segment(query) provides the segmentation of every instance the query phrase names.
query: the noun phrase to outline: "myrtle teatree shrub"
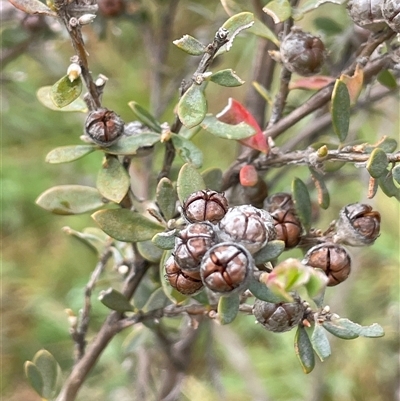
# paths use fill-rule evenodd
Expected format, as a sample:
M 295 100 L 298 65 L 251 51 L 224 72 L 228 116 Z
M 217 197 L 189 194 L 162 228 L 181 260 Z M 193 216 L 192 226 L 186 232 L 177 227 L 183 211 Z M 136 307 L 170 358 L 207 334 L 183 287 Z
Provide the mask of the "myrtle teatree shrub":
M 223 21 L 198 3 L 174 0 L 149 2 L 114 0 L 50 0 L 46 5 L 38 0 L 9 0 L 18 9 L 26 13 L 20 27 L 30 33 L 29 40 L 44 46 L 49 34 L 71 42 L 69 66 L 54 84 L 38 88 L 37 99 L 45 106 L 58 112 L 84 112 L 82 127 L 71 139 L 72 144 L 48 150 L 46 162 L 54 165 L 76 161 L 94 153 L 103 155 L 94 186 L 72 184 L 52 186 L 38 196 L 36 203 L 41 208 L 58 215 L 91 214 L 93 225 L 80 230 L 65 226 L 64 231 L 97 252 L 98 261 L 81 292 L 82 308 L 74 311 L 66 304 L 73 348 L 74 365 L 63 373 L 51 352 L 40 350 L 23 366 L 30 384 L 43 399 L 73 401 L 112 339 L 120 333 L 129 331 L 126 350 L 131 355 L 129 370 L 135 381 L 133 399 L 163 400 L 198 399 L 188 380 L 195 375 L 211 377 L 208 399 L 222 397 L 225 389 L 218 378 L 220 367 L 212 350 L 212 327 L 255 321 L 257 337 L 265 337 L 291 331 L 300 368 L 307 374 L 332 354 L 331 339 L 379 338 L 385 334 L 379 322 L 362 325 L 332 309 L 324 302 L 325 292 L 340 294 L 341 286 L 353 272 L 358 248 L 366 255 L 381 235 L 381 214 L 369 201 L 382 192 L 389 202 L 400 201 L 400 157 L 395 139 L 379 131 L 373 141 L 362 141 L 350 127 L 351 119 L 361 110 L 372 110 L 383 99 L 398 96 L 400 57 L 398 3 L 392 0 L 374 1 L 349 0 L 346 8 L 355 25 L 344 26 L 337 19 L 320 16 L 325 1 L 276 0 L 260 2 L 221 1 L 218 7 L 226 13 Z M 126 121 L 106 95 L 113 82 L 101 71 L 92 71 L 91 59 L 109 57 L 97 43 L 107 34 L 106 24 L 113 19 L 121 22 L 114 29 L 137 27 L 149 56 L 150 108 L 135 99 L 135 87 L 140 81 L 128 82 L 133 96 L 129 104 L 132 121 Z M 208 17 L 206 28 L 173 39 L 174 20 L 190 6 Z M 237 46 L 245 61 L 248 83 L 224 61 Z M 339 186 L 358 181 L 364 177 L 350 204 L 335 196 Z M 91 329 L 92 309 L 100 303 L 110 311 L 100 327 Z M 318 218 L 321 210 L 328 211 L 333 204 L 338 213 L 333 221 L 322 223 Z M 92 295 L 109 269 L 111 287 L 102 290 L 96 300 Z M 237 143 L 238 153 L 224 166 L 226 148 Z M 186 57 L 170 61 L 167 51 L 175 45 Z M 210 167 L 203 169 L 206 153 L 219 143 Z M 245 88 L 245 99 L 239 102 L 235 97 L 235 87 Z M 218 92 L 225 100 L 216 109 L 212 97 Z M 278 370 L 284 362 L 276 358 L 268 363 Z M 247 48 L 251 41 L 258 43 L 251 54 Z M 334 6 L 343 11 L 345 5 L 338 1 Z M 8 53 L 10 60 L 20 52 Z M 205 330 L 207 341 L 200 341 Z M 115 65 L 116 77 L 121 66 Z

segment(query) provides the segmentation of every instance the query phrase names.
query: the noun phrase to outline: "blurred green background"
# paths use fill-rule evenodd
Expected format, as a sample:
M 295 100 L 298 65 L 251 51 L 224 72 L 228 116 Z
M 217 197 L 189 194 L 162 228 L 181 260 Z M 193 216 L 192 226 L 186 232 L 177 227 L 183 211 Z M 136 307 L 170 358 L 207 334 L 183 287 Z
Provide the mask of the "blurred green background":
M 30 388 L 23 375 L 23 363 L 42 348 L 50 350 L 66 373 L 71 366 L 73 345 L 69 335 L 66 307 L 78 312 L 82 305 L 84 287 L 96 263 L 96 257 L 87 248 L 61 231 L 65 225 L 77 230 L 94 224 L 89 215 L 71 216 L 55 216 L 37 207 L 34 202 L 40 193 L 54 185 L 71 184 L 94 185 L 102 156 L 98 151 L 71 164 L 51 165 L 44 163 L 45 155 L 54 147 L 80 143 L 84 114 L 49 111 L 37 101 L 35 93 L 41 86 L 54 84 L 65 73 L 74 52 L 65 34 L 53 25 L 37 34 L 37 38 L 19 55 L 3 65 L 1 98 L 2 104 L 2 167 L 1 171 L 2 219 L 2 367 L 1 393 L 4 399 L 33 401 L 41 399 Z M 226 400 L 389 401 L 399 400 L 399 281 L 400 223 L 399 202 L 380 193 L 372 200 L 366 200 L 368 178 L 363 170 L 348 166 L 343 174 L 331 177 L 328 185 L 331 196 L 331 208 L 319 212 L 314 226 L 324 229 L 346 203 L 366 201 L 382 213 L 382 234 L 372 248 L 350 249 L 354 260 L 354 269 L 349 279 L 339 287 L 328 290 L 327 301 L 332 310 L 361 324 L 380 323 L 387 333 L 384 338 L 347 341 L 332 338 L 332 356 L 308 375 L 303 374 L 293 350 L 294 331 L 279 335 L 264 331 L 251 317 L 243 316 L 227 327 L 208 327 L 215 335 L 214 351 L 223 376 L 214 379 L 223 388 Z M 141 11 L 147 10 L 150 23 L 158 29 L 158 15 L 166 11 L 169 1 L 127 2 L 129 17 L 104 19 L 100 15 L 93 26 L 84 29 L 92 72 L 96 77 L 100 72 L 109 78 L 104 95 L 104 105 L 116 111 L 126 122 L 135 119 L 127 104 L 132 99 L 149 109 L 160 107 L 152 94 L 152 50 L 149 46 L 149 33 L 144 27 Z M 135 391 L 130 368 L 132 362 L 126 347 L 129 328 L 113 340 L 79 395 L 79 400 L 131 400 Z M 172 40 L 189 33 L 207 44 L 227 17 L 219 1 L 181 1 L 172 28 Z M 250 73 L 257 38 L 244 33 L 236 40 L 232 50 L 223 57 L 217 68 L 232 68 L 247 82 L 241 88 L 230 89 L 209 85 L 207 95 L 210 111 L 216 113 L 223 109 L 231 95 L 242 102 L 251 85 Z M 385 134 L 399 139 L 399 100 L 392 97 L 381 101 L 372 111 L 359 111 L 350 122 L 353 138 L 373 143 Z M 171 100 L 161 114 L 160 121 L 172 122 L 180 80 L 195 70 L 197 59 L 186 55 L 170 43 L 166 63 L 161 66 L 172 84 Z M 207 133 L 202 132 L 193 139 L 206 156 L 203 168 L 212 167 L 227 168 L 237 153 L 237 144 L 209 137 Z M 10 5 L 3 1 L 2 46 L 7 51 L 25 39 L 30 33 L 20 25 L 20 14 L 5 14 Z M 216 400 L 220 398 L 194 365 L 192 371 L 200 374 L 188 377 L 183 386 L 185 400 Z M 89 337 L 94 334 L 109 311 L 97 301 L 97 293 L 120 279 L 110 268 L 96 289 L 93 299 L 93 317 Z M 314 15 L 334 19 L 342 30 L 350 24 L 344 8 L 326 4 Z M 288 191 L 294 175 L 307 180 L 308 169 L 298 167 L 287 170 L 271 192 Z M 338 51 L 336 38 L 330 32 L 320 32 L 309 16 L 298 24 L 313 32 L 322 34 L 334 51 Z M 299 90 L 289 96 L 289 107 L 299 105 L 307 95 Z M 278 146 L 305 126 L 307 121 L 299 124 L 278 140 Z M 161 148 L 156 148 L 156 161 L 162 158 Z M 197 355 L 199 363 L 204 363 L 204 355 Z M 300 252 L 293 251 L 291 256 L 300 257 Z M 199 349 L 205 337 L 199 336 Z M 159 89 L 166 92 L 168 84 Z M 183 164 L 178 158 L 175 166 Z

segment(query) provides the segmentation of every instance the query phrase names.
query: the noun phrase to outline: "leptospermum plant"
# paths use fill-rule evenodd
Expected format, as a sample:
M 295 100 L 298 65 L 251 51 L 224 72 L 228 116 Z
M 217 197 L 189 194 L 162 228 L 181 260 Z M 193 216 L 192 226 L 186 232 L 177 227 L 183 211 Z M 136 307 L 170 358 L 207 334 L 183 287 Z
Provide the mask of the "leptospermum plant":
M 208 320 L 225 326 L 247 314 L 260 324 L 260 336 L 294 330 L 294 350 L 305 373 L 313 371 L 316 355 L 322 362 L 332 353 L 326 331 L 340 338 L 379 337 L 385 335 L 379 323 L 363 326 L 344 318 L 323 303 L 326 287 L 336 287 L 351 275 L 352 261 L 348 248 L 372 245 L 380 234 L 381 214 L 366 203 L 356 202 L 343 206 L 337 219 L 324 229 L 314 227 L 312 198 L 316 197 L 319 208 L 328 209 L 330 205 L 329 186 L 326 182 L 328 168 L 335 166 L 337 173 L 332 179 L 341 180 L 340 168 L 347 164 L 365 169 L 370 177 L 366 194 L 371 200 L 379 190 L 391 199 L 400 200 L 400 157 L 395 140 L 385 135 L 374 144 L 347 142 L 351 113 L 394 93 L 398 88 L 399 47 L 395 39 L 398 29 L 390 1 L 381 1 L 378 25 L 362 19 L 362 14 L 354 12 L 356 0 L 351 2 L 350 13 L 357 25 L 374 28 L 371 33 L 359 35 L 364 40 L 349 59 L 334 62 L 322 39 L 293 25 L 306 14 L 314 12 L 324 1 L 309 2 L 301 7 L 297 1 L 269 1 L 263 9 L 249 10 L 239 2 L 221 2 L 229 17 L 215 32 L 209 32 L 209 44 L 204 44 L 189 33 L 169 44 L 201 59 L 189 79 L 182 80 L 179 99 L 169 123 L 162 123 L 142 105 L 133 100 L 129 104 L 133 114 L 132 121 L 124 122 L 118 112 L 103 105 L 102 96 L 107 89 L 105 75 L 92 76 L 82 30 L 94 21 L 99 11 L 104 19 L 128 12 L 122 1 L 76 1 L 54 0 L 46 6 L 38 0 L 10 0 L 15 7 L 31 15 L 44 16 L 58 20 L 70 37 L 74 51 L 68 71 L 55 84 L 38 89 L 38 100 L 53 111 L 86 111 L 82 142 L 52 149 L 45 160 L 55 165 L 80 159 L 93 152 L 101 152 L 105 157 L 99 168 L 96 187 L 77 185 L 62 185 L 50 188 L 37 198 L 38 206 L 58 215 L 92 213 L 95 225 L 80 231 L 65 227 L 66 233 L 79 239 L 98 253 L 99 261 L 82 293 L 83 307 L 80 312 L 68 310 L 71 335 L 75 348 L 75 363 L 70 372 L 61 373 L 57 362 L 48 351 L 39 351 L 25 366 L 26 377 L 44 400 L 72 401 L 112 338 L 125 329 L 141 326 L 162 343 L 170 368 L 166 381 L 155 384 L 156 399 L 179 399 L 181 381 L 176 374 L 188 375 L 191 352 L 200 327 Z M 208 112 L 207 86 L 239 87 L 245 83 L 232 68 L 214 69 L 214 62 L 236 45 L 236 36 L 256 35 L 264 46 L 254 57 L 267 62 L 253 62 L 253 83 L 247 103 L 226 97 L 226 106 L 214 115 Z M 217 166 L 203 171 L 203 151 L 191 141 L 202 130 L 240 145 L 240 154 L 224 172 Z M 144 156 L 150 160 L 156 144 L 164 149 L 163 166 L 143 185 L 156 188 L 154 198 L 139 200 L 132 185 L 131 161 Z M 283 192 L 275 192 L 270 171 L 283 167 L 308 166 L 310 182 L 294 177 L 291 186 Z M 90 297 L 110 260 L 115 267 L 121 282 L 102 292 L 97 301 Z M 92 302 L 100 302 L 111 311 L 97 334 L 92 338 L 88 335 Z M 320 112 L 312 123 L 295 138 L 278 147 L 275 140 L 315 111 Z M 292 110 L 286 107 L 289 93 L 298 87 L 309 92 L 303 103 Z M 162 321 L 178 317 L 187 323 L 174 341 Z M 285 251 L 300 247 L 305 257 L 298 259 L 286 256 Z M 178 155 L 180 159 L 179 173 L 175 175 L 171 167 Z M 331 135 L 324 143 L 317 133 L 327 129 Z M 177 2 L 172 2 L 169 17 L 174 16 Z M 151 384 L 140 393 L 149 394 Z M 361 96 L 367 85 L 370 91 Z

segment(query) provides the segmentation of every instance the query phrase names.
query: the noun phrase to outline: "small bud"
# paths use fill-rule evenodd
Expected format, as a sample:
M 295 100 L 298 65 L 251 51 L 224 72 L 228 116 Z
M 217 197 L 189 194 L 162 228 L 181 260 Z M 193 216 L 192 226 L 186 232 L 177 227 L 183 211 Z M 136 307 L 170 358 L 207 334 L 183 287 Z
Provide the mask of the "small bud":
M 219 237 L 224 241 L 231 241 L 239 244 L 245 247 L 252 254 L 258 251 L 269 241 L 275 239 L 276 233 L 274 226 L 274 222 L 270 214 L 262 209 L 258 209 L 251 205 L 244 205 L 235 207 L 229 209 L 224 218 L 220 221 L 218 226 L 220 230 Z
M 303 230 L 301 223 L 294 211 L 290 210 L 285 211 L 281 209 L 276 209 L 271 215 L 274 220 L 275 229 L 277 234 L 276 239 L 280 240 L 285 242 L 285 248 L 288 249 L 295 247 L 300 241 Z
M 382 29 L 386 26 L 382 13 L 381 6 L 382 0 L 350 0 L 347 5 L 347 8 L 350 16 L 354 23 L 360 27 L 374 31 L 378 31 Z
M 239 173 L 239 177 L 240 183 L 242 186 L 251 187 L 255 186 L 257 183 L 259 179 L 258 173 L 254 166 L 252 165 L 244 165 L 241 169 Z
M 167 260 L 165 264 L 165 270 L 166 274 L 165 277 L 171 286 L 181 293 L 185 295 L 193 295 L 203 287 L 199 272 L 188 272 L 181 270 L 175 261 L 173 256 L 170 256 Z
M 273 303 L 262 301 L 257 299 L 254 304 L 253 309 L 253 313 L 257 321 L 262 324 L 264 328 L 270 331 L 279 333 L 289 331 L 298 325 L 303 319 L 305 308 L 300 299 L 295 297 L 295 301 L 291 303 L 287 303 L 283 302 L 279 303 Z
M 283 64 L 288 70 L 303 76 L 308 76 L 316 74 L 320 71 L 326 56 L 325 47 L 322 41 L 318 38 L 309 33 L 304 32 L 295 26 L 290 34 L 285 37 L 280 46 L 280 51 Z
M 216 242 L 216 235 L 211 224 L 205 223 L 194 223 L 188 225 L 185 229 L 181 231 L 176 239 L 174 254 L 175 260 L 179 267 L 182 269 L 190 271 L 195 270 L 199 270 L 201 260 L 204 255 Z
M 371 209 L 373 208 L 367 204 L 355 203 L 342 208 L 339 214 L 339 218 L 336 224 L 336 233 L 333 239 L 335 243 L 341 243 L 352 246 L 361 246 L 370 245 L 374 243 L 380 233 L 380 213 Z
M 324 271 L 328 278 L 327 286 L 334 286 L 346 280 L 350 274 L 351 268 L 351 259 L 346 249 L 339 245 L 335 244 L 324 243 L 313 247 L 306 253 L 302 262 L 304 264 L 314 268 L 318 268 Z
M 85 133 L 92 141 L 104 147 L 110 146 L 119 140 L 124 131 L 124 121 L 114 112 L 104 108 L 100 108 L 88 114 L 85 124 Z
M 325 158 L 328 154 L 328 147 L 325 145 L 321 146 L 317 151 L 317 154 L 319 158 Z
M 82 71 L 80 65 L 76 63 L 71 63 L 68 68 L 67 70 L 67 74 L 70 81 L 71 82 L 75 81 L 81 74 Z
M 198 191 L 190 195 L 185 201 L 183 205 L 183 212 L 188 221 L 193 223 L 196 222 L 209 221 L 213 223 L 216 223 L 224 217 L 228 208 L 228 202 L 224 195 L 215 191 L 209 190 L 201 190 L 203 191 Z
M 228 242 L 224 242 L 213 246 L 205 255 L 202 260 L 200 272 L 204 285 L 214 292 L 221 293 L 228 293 L 237 292 L 245 289 L 248 279 L 253 270 L 254 261 L 249 252 L 243 246 Z
M 85 14 L 78 18 L 79 25 L 86 25 L 92 23 L 96 17 L 96 15 L 94 14 Z

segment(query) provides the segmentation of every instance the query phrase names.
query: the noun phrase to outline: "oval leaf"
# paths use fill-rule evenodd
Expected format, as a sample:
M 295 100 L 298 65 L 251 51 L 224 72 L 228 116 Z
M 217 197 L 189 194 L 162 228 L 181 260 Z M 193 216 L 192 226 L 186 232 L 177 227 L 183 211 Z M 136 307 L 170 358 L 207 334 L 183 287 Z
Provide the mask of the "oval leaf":
M 143 308 L 143 312 L 148 312 L 154 310 L 161 309 L 168 305 L 170 301 L 166 295 L 161 287 L 160 287 L 153 292 Z
M 322 209 L 327 210 L 330 204 L 330 198 L 329 193 L 324 180 L 323 175 L 314 169 L 310 168 L 311 176 L 318 194 L 318 203 Z
M 314 328 L 314 330 L 311 337 L 311 342 L 314 349 L 314 350 L 320 359 L 322 361 L 323 361 L 331 355 L 331 350 L 328 338 L 327 337 L 325 331 L 321 325 L 317 324 L 316 324 Z
M 140 121 L 145 125 L 153 130 L 158 133 L 161 133 L 162 129 L 160 124 L 154 116 L 152 115 L 144 108 L 137 103 L 133 101 L 132 101 L 128 103 L 128 104 L 139 120 Z
M 159 134 L 152 132 L 145 132 L 135 135 L 123 136 L 118 140 L 119 141 L 106 149 L 107 153 L 117 155 L 134 155 L 139 148 L 144 148 L 153 146 L 156 143 L 160 141 L 161 137 Z
M 97 178 L 97 187 L 102 196 L 116 203 L 120 203 L 127 193 L 130 187 L 130 178 L 124 167 L 123 167 L 116 156 L 107 156 L 103 162 Z
M 42 397 L 43 397 L 43 380 L 40 372 L 36 365 L 30 361 L 26 361 L 24 365 L 24 368 L 25 374 L 30 384 L 35 391 Z
M 277 24 L 286 20 L 291 17 L 292 13 L 291 7 L 289 1 L 287 0 L 271 0 L 263 9 L 263 11 L 267 14 L 273 19 L 275 24 Z
M 368 160 L 366 167 L 370 175 L 374 178 L 378 178 L 387 172 L 387 168 L 389 164 L 387 156 L 384 150 L 380 149 L 381 148 L 377 148 L 372 151 L 372 152 Z
M 172 183 L 168 178 L 164 177 L 159 182 L 157 186 L 156 193 L 156 202 L 165 220 L 168 221 L 174 217 L 176 210 L 176 206 L 177 196 L 176 191 Z
M 52 86 L 44 86 L 39 89 L 36 94 L 38 100 L 45 106 L 50 109 L 55 111 L 70 112 L 80 112 L 87 113 L 88 109 L 87 105 L 82 98 L 78 98 L 68 105 L 60 109 L 60 108 L 55 105 L 51 97 Z
M 245 82 L 238 76 L 236 74 L 232 69 L 225 69 L 212 74 L 210 78 L 211 81 L 219 85 L 227 87 L 234 87 L 243 85 Z
M 175 45 L 180 49 L 191 55 L 200 56 L 198 55 L 203 55 L 206 50 L 206 48 L 203 44 L 193 37 L 189 35 L 185 34 L 181 39 L 174 40 L 173 43 Z
M 362 326 L 348 319 L 344 318 L 339 318 L 323 323 L 323 327 L 332 334 L 338 337 L 345 339 L 351 339 L 359 337 L 357 336 L 370 337 L 374 338 L 384 336 L 384 332 L 381 326 L 375 323 L 369 326 Z
M 337 79 L 332 93 L 332 100 L 331 111 L 333 128 L 335 133 L 338 137 L 342 143 L 346 138 L 348 133 L 350 120 L 350 98 L 348 90 L 346 84 Z
M 254 259 L 256 265 L 265 263 L 272 260 L 276 258 L 282 253 L 285 248 L 285 241 L 275 240 L 267 243 L 267 245 L 263 247 L 263 248 L 253 255 Z
M 254 25 L 248 31 L 256 35 L 267 39 L 274 43 L 275 45 L 279 47 L 279 41 L 274 32 L 269 29 L 261 20 L 257 19 L 255 19 Z
M 106 241 L 109 237 L 104 234 L 104 232 L 97 228 L 93 227 L 84 228 L 83 232 L 76 231 L 69 227 L 63 227 L 63 232 L 74 237 L 80 241 L 84 244 L 88 246 L 93 250 L 98 252 L 99 256 L 103 252 L 105 245 Z
M 379 186 L 386 196 L 390 197 L 394 197 L 398 200 L 400 201 L 400 188 L 397 187 L 394 182 L 393 178 L 391 174 L 386 175 L 388 176 L 382 176 L 378 178 L 378 182 Z
M 341 322 L 337 320 L 333 321 L 327 321 L 322 324 L 323 327 L 329 332 L 335 336 L 342 339 L 354 339 L 356 338 L 360 336 L 350 328 L 344 327 L 346 326 L 341 325 Z
M 254 278 L 249 281 L 249 289 L 254 296 L 259 299 L 266 302 L 277 303 L 287 300 L 284 298 L 279 296 L 274 293 L 263 283 Z
M 305 229 L 308 231 L 310 227 L 311 223 L 311 202 L 307 187 L 299 178 L 295 178 L 292 183 L 292 192 L 294 201 L 297 213 Z
M 380 83 L 389 89 L 396 89 L 397 87 L 397 83 L 396 79 L 392 73 L 388 70 L 384 70 L 380 72 L 377 77 L 378 82 Z
M 51 164 L 67 163 L 81 158 L 90 153 L 94 151 L 96 147 L 92 145 L 73 145 L 69 146 L 58 147 L 50 151 L 47 155 L 45 161 Z
M 127 242 L 137 242 L 149 240 L 156 234 L 164 230 L 164 227 L 145 217 L 139 213 L 125 209 L 111 209 L 109 210 L 101 210 L 93 214 L 92 217 L 104 232 L 117 240 Z
M 33 362 L 37 368 L 40 372 L 43 382 L 42 392 L 41 394 L 45 399 L 49 399 L 53 398 L 56 393 L 59 376 L 60 372 L 60 368 L 57 362 L 51 353 L 46 350 L 40 350 L 34 355 Z
M 206 170 L 201 174 L 205 183 L 206 188 L 219 192 L 221 191 L 223 183 L 223 173 L 221 169 L 215 168 L 210 168 Z
M 243 30 L 251 27 L 254 23 L 254 15 L 249 12 L 242 12 L 232 16 L 223 24 L 222 28 L 228 30 L 228 41 L 223 47 L 224 51 L 229 51 L 232 46 L 233 41 L 238 34 Z M 218 54 L 222 52 L 218 52 Z
M 102 303 L 104 305 L 110 309 L 120 312 L 134 311 L 134 307 L 123 294 L 117 291 L 112 288 L 107 289 L 109 290 L 101 291 L 98 298 Z
M 400 165 L 395 166 L 392 170 L 392 174 L 393 178 L 397 183 L 398 184 L 400 184 Z
M 227 124 L 218 120 L 215 116 L 209 115 L 204 118 L 204 119 L 201 125 L 203 129 L 218 137 L 226 139 L 230 139 L 239 140 L 251 137 L 256 133 L 255 129 L 249 125 L 243 122 L 235 125 Z
M 223 325 L 231 323 L 236 317 L 239 310 L 240 300 L 239 294 L 235 294 L 228 296 L 221 296 L 218 303 L 218 321 Z
M 87 213 L 105 205 L 103 198 L 97 189 L 92 187 L 77 185 L 64 185 L 53 187 L 42 193 L 36 200 L 36 204 L 44 209 L 56 214 L 67 215 Z
M 196 146 L 189 140 L 178 135 L 172 133 L 172 141 L 179 155 L 185 163 L 186 162 L 191 163 L 197 168 L 201 167 L 203 162 L 203 155 L 200 149 Z
M 175 246 L 176 230 L 171 230 L 173 231 L 159 233 L 155 235 L 152 239 L 152 242 L 159 248 L 165 250 L 169 250 L 174 248 Z
M 184 93 L 180 100 L 178 104 L 177 112 L 180 120 L 187 128 L 191 128 L 196 126 L 200 124 L 203 120 L 206 114 L 207 110 L 207 104 L 206 99 L 204 93 L 204 85 L 200 85 L 193 83 L 191 87 Z
M 177 192 L 179 200 L 183 204 L 184 200 L 191 194 L 195 192 L 206 188 L 204 181 L 201 175 L 197 169 L 193 165 L 189 164 L 184 164 L 179 173 L 177 181 Z
M 315 364 L 315 360 L 313 348 L 307 333 L 303 326 L 299 326 L 296 332 L 295 338 L 294 349 L 295 347 L 295 352 L 299 360 L 304 372 L 307 374 L 311 372 L 314 368 Z
M 138 243 L 137 246 L 138 251 L 144 259 L 154 263 L 158 263 L 161 259 L 163 252 L 163 250 L 158 247 L 151 241 L 144 241 Z
M 48 7 L 45 4 L 38 0 L 9 0 L 11 4 L 18 9 L 26 13 L 31 14 L 36 14 L 49 16 L 53 17 L 57 17 L 57 14 Z
M 80 77 L 71 82 L 67 75 L 63 77 L 52 86 L 50 95 L 52 100 L 56 107 L 62 108 L 68 105 L 78 98 L 82 91 L 82 82 Z

